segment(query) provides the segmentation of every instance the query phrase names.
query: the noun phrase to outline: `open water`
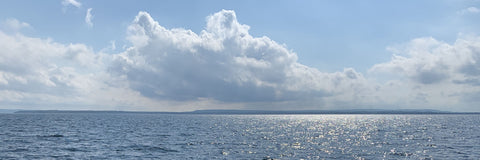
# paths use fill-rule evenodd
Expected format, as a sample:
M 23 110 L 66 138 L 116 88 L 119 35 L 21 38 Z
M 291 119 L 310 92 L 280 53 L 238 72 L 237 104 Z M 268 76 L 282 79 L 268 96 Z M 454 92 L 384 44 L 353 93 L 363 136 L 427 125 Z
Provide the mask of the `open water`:
M 480 159 L 480 115 L 376 115 L 202 115 L 130 113 L 19 113 L 15 114 L 0 114 L 0 159 L 270 159 L 434 159 Z

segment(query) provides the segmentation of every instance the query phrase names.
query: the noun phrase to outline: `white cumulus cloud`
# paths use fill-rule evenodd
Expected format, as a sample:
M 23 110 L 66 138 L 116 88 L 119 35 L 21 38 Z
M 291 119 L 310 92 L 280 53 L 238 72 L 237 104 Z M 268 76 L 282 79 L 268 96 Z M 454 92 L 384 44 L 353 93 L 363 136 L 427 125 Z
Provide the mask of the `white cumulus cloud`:
M 0 107 L 7 107 L 29 109 L 116 109 L 113 107 L 126 106 L 138 106 L 140 111 L 141 106 L 153 106 L 151 101 L 142 97 L 137 93 L 127 88 L 121 86 L 122 83 L 106 74 L 105 63 L 109 62 L 110 56 L 93 52 L 90 48 L 82 44 L 60 44 L 48 39 L 31 38 L 20 34 L 8 35 L 0 31 L 0 74 Z
M 35 94 L 40 95 L 47 95 L 54 97 L 70 96 L 75 98 L 76 94 L 73 88 L 81 88 L 88 84 L 88 76 L 79 73 L 91 66 L 95 66 L 95 57 L 89 48 L 83 45 L 79 44 L 64 45 L 41 39 L 26 37 L 22 35 L 18 35 L 10 36 L 0 32 L 0 59 L 0 89 L 4 92 L 11 92 L 23 96 Z
M 476 37 L 466 36 L 458 38 L 454 44 L 450 44 L 439 41 L 433 38 L 419 38 L 413 40 L 404 46 L 395 49 L 399 54 L 394 55 L 391 61 L 373 66 L 371 70 L 373 72 L 378 72 L 391 73 L 402 76 L 416 83 L 425 84 L 431 84 L 440 83 L 444 81 L 461 81 L 467 79 L 477 79 L 480 74 L 480 65 L 476 62 L 480 60 L 480 38 Z
M 104 110 L 162 110 L 179 111 L 206 108 L 206 106 L 214 107 L 219 105 L 209 100 L 198 100 L 194 102 L 185 102 L 159 101 L 142 96 L 139 92 L 130 89 L 128 84 L 124 77 L 113 77 L 107 73 L 107 67 L 111 62 L 112 56 L 108 54 L 96 53 L 90 48 L 83 44 L 63 44 L 55 42 L 50 39 L 42 39 L 25 36 L 20 33 L 11 35 L 5 33 L 0 30 L 0 75 L 0 108 L 35 109 Z
M 480 37 L 464 35 L 458 38 L 453 44 L 449 44 L 430 37 L 415 39 L 403 45 L 389 48 L 396 53 L 393 57 L 391 61 L 374 65 L 369 72 L 376 76 L 384 76 L 395 82 L 395 85 L 402 87 L 395 91 L 401 94 L 389 99 L 401 99 L 405 102 L 419 100 L 426 102 L 423 106 L 438 107 L 444 106 L 447 109 L 452 109 L 464 107 L 476 108 L 472 104 L 480 102 L 478 99 L 467 97 L 478 97 L 480 94 Z M 415 103 L 403 104 L 406 106 L 411 106 Z M 416 97 L 417 95 L 422 98 Z
M 353 69 L 346 69 L 342 72 L 332 73 L 325 73 L 298 63 L 296 53 L 266 37 L 254 37 L 249 34 L 249 26 L 238 23 L 235 11 L 223 10 L 207 17 L 207 27 L 198 34 L 186 29 L 179 28 L 167 29 L 161 26 L 147 12 L 140 12 L 128 29 L 128 39 L 134 45 L 116 57 L 110 69 L 112 73 L 126 77 L 131 87 L 145 96 L 150 98 L 164 100 L 188 101 L 205 98 L 223 102 L 271 102 L 294 101 L 318 99 L 342 93 L 363 81 L 364 77 Z

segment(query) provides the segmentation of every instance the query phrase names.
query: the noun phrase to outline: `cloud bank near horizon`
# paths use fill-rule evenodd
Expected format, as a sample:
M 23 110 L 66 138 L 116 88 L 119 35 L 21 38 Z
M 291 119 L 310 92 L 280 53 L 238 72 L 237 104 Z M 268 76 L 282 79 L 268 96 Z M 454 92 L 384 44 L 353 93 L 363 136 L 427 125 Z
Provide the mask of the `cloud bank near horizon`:
M 373 65 L 369 71 L 363 74 L 350 67 L 338 72 L 322 72 L 317 69 L 300 64 L 297 60 L 298 55 L 284 45 L 278 43 L 268 37 L 254 37 L 249 34 L 250 27 L 239 22 L 234 11 L 223 10 L 206 17 L 206 28 L 199 33 L 183 28 L 168 29 L 162 26 L 146 12 L 139 12 L 127 29 L 127 40 L 132 44 L 120 53 L 109 54 L 94 51 L 84 44 L 59 44 L 50 39 L 28 37 L 19 33 L 9 34 L 0 31 L 0 101 L 0 106 L 7 108 L 46 109 L 153 110 L 179 111 L 211 108 L 266 109 L 320 109 L 343 108 L 429 108 L 447 110 L 480 111 L 475 105 L 480 101 L 480 66 L 477 62 L 480 58 L 480 38 L 472 35 L 460 35 L 455 43 L 449 44 L 430 37 L 415 39 L 404 44 L 387 47 L 393 55 L 390 61 Z M 319 45 L 318 52 L 322 50 Z

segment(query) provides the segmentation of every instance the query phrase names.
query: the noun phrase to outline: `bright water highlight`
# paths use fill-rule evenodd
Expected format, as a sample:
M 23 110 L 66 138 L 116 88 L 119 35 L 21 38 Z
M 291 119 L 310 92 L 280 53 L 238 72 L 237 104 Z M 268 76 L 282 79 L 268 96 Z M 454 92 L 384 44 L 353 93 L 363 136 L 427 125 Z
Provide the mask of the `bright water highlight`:
M 0 159 L 138 159 L 299 159 L 432 159 L 480 159 L 480 115 L 451 114 L 443 115 L 219 115 L 124 113 L 24 113 L 20 114 L 0 114 Z

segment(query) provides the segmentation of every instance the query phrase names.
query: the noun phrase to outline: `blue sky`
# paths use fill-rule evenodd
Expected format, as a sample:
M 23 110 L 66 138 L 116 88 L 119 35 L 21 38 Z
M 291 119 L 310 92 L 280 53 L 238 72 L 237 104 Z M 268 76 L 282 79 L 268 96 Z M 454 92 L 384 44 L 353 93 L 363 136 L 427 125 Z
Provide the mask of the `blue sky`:
M 480 10 L 480 2 L 475 0 L 409 1 L 219 1 L 114 1 L 59 0 L 55 1 L 2 1 L 0 7 L 0 29 L 3 41 L 12 43 L 3 45 L 0 83 L 0 90 L 5 98 L 0 98 L 0 108 L 132 110 L 168 110 L 177 111 L 212 108 L 241 109 L 316 109 L 349 108 L 425 108 L 460 111 L 480 111 L 475 105 L 480 94 L 477 60 Z M 222 22 L 232 22 L 233 26 L 224 26 L 221 34 L 212 28 L 222 29 Z M 30 57 L 17 64 L 5 63 L 17 60 L 23 56 Z M 195 35 L 184 35 L 183 31 L 192 31 Z M 147 28 L 145 23 L 157 27 Z M 87 21 L 88 9 L 91 16 Z M 22 44 L 27 47 L 13 47 Z M 183 37 L 185 41 L 175 41 Z M 236 39 L 233 43 L 227 39 Z

